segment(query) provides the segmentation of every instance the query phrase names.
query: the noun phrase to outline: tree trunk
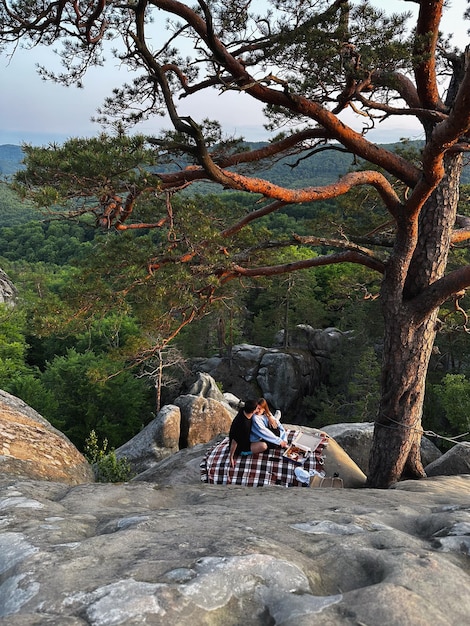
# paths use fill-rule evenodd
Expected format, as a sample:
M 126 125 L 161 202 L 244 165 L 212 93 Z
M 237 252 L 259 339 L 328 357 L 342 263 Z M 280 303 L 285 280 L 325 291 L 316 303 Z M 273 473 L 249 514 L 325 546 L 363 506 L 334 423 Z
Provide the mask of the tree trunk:
M 421 425 L 421 418 L 424 399 L 426 373 L 436 333 L 437 310 L 422 324 L 415 328 L 410 324 L 409 315 L 405 309 L 401 315 L 387 321 L 382 369 L 381 398 L 369 464 L 369 483 L 371 487 L 386 488 L 401 478 L 406 467 L 410 477 L 420 478 L 425 475 L 420 459 Z
M 427 370 L 437 330 L 438 309 L 429 310 L 424 319 L 414 315 L 414 302 L 423 290 L 442 276 L 446 267 L 452 231 L 455 222 L 462 157 L 453 157 L 446 160 L 446 175 L 421 211 L 418 240 L 401 296 L 397 296 L 397 285 L 388 284 L 386 275 L 383 282 L 381 294 L 385 326 L 381 386 L 381 398 L 369 462 L 368 483 L 371 487 L 386 488 L 403 478 L 419 478 L 425 476 L 420 456 L 422 429 L 421 423 Z

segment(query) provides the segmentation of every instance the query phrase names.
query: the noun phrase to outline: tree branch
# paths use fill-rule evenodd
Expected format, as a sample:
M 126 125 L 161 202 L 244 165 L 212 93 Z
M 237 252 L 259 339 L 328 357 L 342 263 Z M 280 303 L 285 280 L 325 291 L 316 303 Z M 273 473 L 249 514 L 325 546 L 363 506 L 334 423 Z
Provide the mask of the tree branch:
M 409 219 L 413 219 L 418 214 L 425 202 L 442 179 L 445 173 L 443 161 L 445 153 L 453 150 L 462 137 L 467 135 L 470 129 L 470 63 L 466 69 L 455 99 L 454 104 L 446 119 L 437 125 L 434 129 L 422 152 L 422 176 L 410 195 L 406 204 L 406 209 Z
M 418 96 L 422 107 L 430 109 L 436 109 L 444 111 L 445 107 L 440 98 L 437 86 L 436 67 L 436 49 L 439 33 L 439 27 L 442 15 L 444 0 L 435 0 L 432 2 L 419 2 L 420 5 L 416 29 L 414 51 L 414 55 L 419 59 L 415 69 L 415 76 Z
M 313 128 L 294 133 L 278 141 L 275 141 L 254 150 L 248 150 L 229 155 L 211 157 L 216 165 L 223 169 L 249 163 L 258 163 L 263 160 L 286 154 L 298 153 L 307 148 L 301 144 L 313 140 L 321 140 L 328 139 L 328 135 L 323 129 Z M 168 173 L 159 173 L 158 175 L 163 184 L 163 189 L 170 189 L 174 186 L 178 187 L 183 184 L 205 179 L 208 178 L 206 171 L 201 167 L 195 166 L 190 166 L 184 170 Z M 161 141 L 154 138 L 148 138 L 149 145 L 160 145 Z
M 220 276 L 222 284 L 240 276 L 251 277 L 272 276 L 310 268 L 346 262 L 360 264 L 381 273 L 385 272 L 383 263 L 376 259 L 352 250 L 335 254 L 320 256 L 309 259 L 294 262 L 275 266 L 270 266 L 245 268 L 235 264 L 231 269 L 224 272 Z
M 436 122 L 436 123 L 446 119 L 447 115 L 441 112 L 428 110 L 423 108 L 402 108 L 394 107 L 388 104 L 373 101 L 359 94 L 358 94 L 356 99 L 369 109 L 380 111 L 388 116 L 392 115 L 401 116 L 413 116 L 423 121 Z
M 270 214 L 283 207 L 287 203 L 279 201 L 275 201 L 257 210 L 251 212 L 235 224 L 224 230 L 220 234 L 222 237 L 227 238 L 232 236 L 241 230 L 251 222 L 264 216 Z
M 319 201 L 338 197 L 348 192 L 354 187 L 362 185 L 371 185 L 377 190 L 383 201 L 392 215 L 398 215 L 401 205 L 399 199 L 390 183 L 383 175 L 375 171 L 362 171 L 346 174 L 335 183 L 328 185 L 298 189 L 287 189 L 274 184 L 268 181 L 252 177 L 248 177 L 225 170 L 225 176 L 233 182 L 233 187 L 245 191 L 262 194 L 266 197 L 275 199 L 287 204 Z
M 337 239 L 326 238 L 313 236 L 302 236 L 294 234 L 294 239 L 303 245 L 322 246 L 329 246 L 329 247 L 346 249 L 351 251 L 355 251 L 376 261 L 380 262 L 372 251 L 346 239 L 341 240 Z
M 455 224 L 458 228 L 455 229 L 452 234 L 451 243 L 454 244 L 460 243 L 466 241 L 470 239 L 470 217 L 461 215 L 457 215 Z
M 412 300 L 410 302 L 410 310 L 416 320 L 425 319 L 429 312 L 440 306 L 455 294 L 464 290 L 470 287 L 470 266 L 468 265 L 451 272 L 433 283 Z

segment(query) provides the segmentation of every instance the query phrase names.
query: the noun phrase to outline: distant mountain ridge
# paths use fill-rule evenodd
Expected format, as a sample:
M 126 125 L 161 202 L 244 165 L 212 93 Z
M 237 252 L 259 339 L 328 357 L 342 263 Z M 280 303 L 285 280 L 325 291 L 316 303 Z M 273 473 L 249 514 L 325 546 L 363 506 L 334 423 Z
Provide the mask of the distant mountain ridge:
M 354 164 L 354 155 L 333 149 L 328 151 L 324 151 L 307 158 L 299 158 L 308 155 L 308 151 L 301 155 L 286 157 L 265 168 L 256 170 L 256 176 L 265 177 L 277 184 L 297 188 L 334 182 L 338 177 Z M 10 177 L 22 167 L 23 153 L 21 146 L 9 144 L 0 145 L 0 178 Z M 470 184 L 470 164 L 464 168 L 461 181 L 462 184 Z M 383 144 L 386 149 L 394 150 L 401 144 Z M 264 144 L 258 142 L 247 142 L 248 146 L 254 148 Z M 410 146 L 421 147 L 422 141 L 410 142 Z
M 10 144 L 0 145 L 0 177 L 9 177 L 16 173 L 20 169 L 22 168 L 23 152 L 21 146 Z

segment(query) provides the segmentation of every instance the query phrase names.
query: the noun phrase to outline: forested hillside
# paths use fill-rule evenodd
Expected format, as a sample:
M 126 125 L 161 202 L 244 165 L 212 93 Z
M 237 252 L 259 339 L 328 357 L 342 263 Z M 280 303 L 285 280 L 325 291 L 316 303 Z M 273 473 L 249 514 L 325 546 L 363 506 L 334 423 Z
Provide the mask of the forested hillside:
M 92 429 L 114 447 L 124 443 L 152 418 L 156 410 L 156 371 L 163 364 L 162 402 L 172 400 L 188 359 L 229 351 L 233 344 L 247 342 L 268 347 L 279 329 L 307 323 L 315 328 L 334 326 L 351 333 L 331 373 L 329 383 L 304 400 L 302 422 L 317 427 L 337 421 L 370 421 L 376 411 L 379 393 L 381 319 L 377 280 L 368 270 L 352 265 L 321 267 L 294 274 L 232 284 L 225 297 L 199 320 L 186 327 L 165 352 L 154 354 L 145 365 L 131 356 L 146 335 L 156 334 L 161 313 L 151 295 L 136 295 L 131 305 L 120 299 L 121 277 L 138 277 L 138 270 L 158 240 L 158 235 L 143 231 L 123 233 L 98 231 L 90 220 L 63 221 L 38 212 L 2 183 L 0 187 L 0 265 L 19 288 L 20 296 L 16 311 L 0 311 L 0 387 L 22 398 L 64 432 L 82 450 Z M 428 427 L 455 433 L 465 429 L 470 408 L 470 383 L 466 375 L 470 369 L 465 349 L 466 326 L 451 304 L 442 311 L 442 330 L 429 376 Z M 265 217 L 247 233 L 254 240 L 268 241 L 275 232 L 290 239 L 292 231 L 300 235 L 310 234 L 312 222 L 326 219 L 333 231 L 352 218 L 349 205 L 335 202 L 292 205 Z M 354 165 L 350 155 L 334 150 L 301 159 L 297 155 L 279 161 L 257 174 L 280 184 L 299 187 L 335 180 L 341 172 Z M 174 203 L 175 213 L 187 220 L 188 229 L 203 228 L 205 215 L 243 215 L 252 210 L 243 194 L 231 191 L 215 194 L 217 187 L 199 184 L 196 193 Z M 18 146 L 0 146 L 2 174 L 10 176 L 21 166 L 22 151 Z M 169 274 L 170 287 L 162 300 L 170 307 L 174 284 L 184 291 L 184 276 Z M 366 199 L 364 210 L 368 226 L 375 209 Z M 361 213 L 354 204 L 355 229 L 362 232 Z M 271 251 L 271 261 L 284 262 L 284 250 Z M 456 409 L 452 400 L 455 393 L 469 399 Z M 289 255 L 304 259 L 306 253 L 291 246 Z M 379 224 L 384 218 L 379 212 L 374 218 Z

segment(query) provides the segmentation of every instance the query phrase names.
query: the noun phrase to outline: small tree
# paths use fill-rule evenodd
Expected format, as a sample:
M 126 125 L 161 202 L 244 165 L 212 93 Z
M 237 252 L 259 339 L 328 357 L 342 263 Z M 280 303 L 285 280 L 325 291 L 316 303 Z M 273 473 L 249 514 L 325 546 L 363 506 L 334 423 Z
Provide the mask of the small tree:
M 185 374 L 189 374 L 185 359 L 182 354 L 176 347 L 169 346 L 164 350 L 157 348 L 151 357 L 146 358 L 141 376 L 150 379 L 154 385 L 156 394 L 155 405 L 155 413 L 157 414 L 161 408 L 161 400 L 163 387 L 176 389 L 180 383 L 181 378 L 175 375 L 176 369 Z
M 79 158 L 76 145 L 44 152 L 27 148 L 28 169 L 18 177 L 28 184 L 44 187 L 38 199 L 50 204 L 66 198 L 83 198 L 82 211 L 93 210 L 102 226 L 119 230 L 166 227 L 165 246 L 148 260 L 149 275 L 162 274 L 171 265 L 174 279 L 187 296 L 186 308 L 179 308 L 180 329 L 215 298 L 219 288 L 230 281 L 284 273 L 346 261 L 371 268 L 381 279 L 380 294 L 384 324 L 381 396 L 369 466 L 369 486 L 385 488 L 403 476 L 424 477 L 420 456 L 421 422 L 426 373 L 436 334 L 439 306 L 470 285 L 470 264 L 445 272 L 453 243 L 469 240 L 468 223 L 456 219 L 463 155 L 469 148 L 470 110 L 470 66 L 467 52 L 456 49 L 439 31 L 445 0 L 419 1 L 413 30 L 407 29 L 407 15 L 388 16 L 365 1 L 354 4 L 345 0 L 276 0 L 258 8 L 248 0 L 226 2 L 198 0 L 196 7 L 176 0 L 145 0 L 131 5 L 108 2 L 12 3 L 0 0 L 0 43 L 29 46 L 62 42 L 65 73 L 56 77 L 41 67 L 42 77 L 78 84 L 87 67 L 103 64 L 103 44 L 120 36 L 123 45 L 115 54 L 136 75 L 133 84 L 121 85 L 105 103 L 97 120 L 117 127 L 122 141 L 104 150 L 99 141 L 83 145 Z M 257 219 L 290 203 L 319 202 L 346 194 L 359 187 L 372 189 L 388 215 L 384 227 L 351 237 L 340 228 L 337 237 L 293 235 L 290 241 L 258 241 L 241 237 Z M 264 104 L 267 124 L 270 129 L 292 129 L 253 151 L 238 150 L 220 134 L 218 125 L 179 114 L 178 99 L 215 89 L 222 95 L 233 91 Z M 138 203 L 159 191 L 172 192 L 201 179 L 268 199 L 245 213 L 195 222 L 197 237 L 186 237 L 191 222 L 178 219 L 170 201 L 145 224 L 135 211 Z M 367 169 L 346 173 L 335 183 L 295 189 L 258 178 L 239 168 L 283 154 L 309 154 L 326 150 L 346 150 L 365 163 Z M 165 110 L 174 128 L 162 138 L 148 137 L 156 155 L 185 155 L 191 166 L 171 172 L 142 169 L 141 164 L 149 161 L 141 143 L 129 140 L 125 151 L 123 132 L 131 124 Z M 383 119 L 413 117 L 424 132 L 420 161 L 369 141 L 365 133 Z M 271 265 L 266 249 L 296 244 L 321 251 L 307 260 Z M 166 43 L 155 48 L 155 34 L 164 35 L 163 14 L 168 18 Z M 183 40 L 183 54 L 177 50 L 177 40 Z

